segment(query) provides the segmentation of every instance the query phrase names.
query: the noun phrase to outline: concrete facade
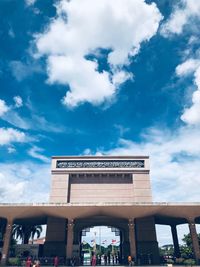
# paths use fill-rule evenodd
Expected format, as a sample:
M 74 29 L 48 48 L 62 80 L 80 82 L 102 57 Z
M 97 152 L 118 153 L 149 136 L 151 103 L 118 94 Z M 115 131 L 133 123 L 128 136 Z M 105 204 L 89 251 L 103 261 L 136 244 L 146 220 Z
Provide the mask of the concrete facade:
M 104 203 L 111 202 L 115 203 L 124 202 L 151 202 L 152 198 L 149 171 L 149 157 L 52 157 L 52 183 L 50 197 L 50 203 L 93 203 L 100 202 Z M 142 167 L 137 166 L 137 163 L 141 163 L 142 161 L 145 165 Z M 73 167 L 74 162 L 79 165 Z M 86 167 L 82 164 L 87 163 Z M 58 161 L 61 167 L 59 169 Z M 125 163 L 129 163 L 128 167 Z
M 163 224 L 171 226 L 172 234 L 176 257 L 180 256 L 180 252 L 177 235 L 176 226 L 180 224 L 187 223 L 191 233 L 194 253 L 196 261 L 199 262 L 200 258 L 200 254 L 198 241 L 195 224 L 200 222 L 200 203 L 156 203 L 152 202 L 151 186 L 149 172 L 149 159 L 147 156 L 135 157 L 99 157 L 52 157 L 52 179 L 49 203 L 43 204 L 5 204 L 0 205 L 1 220 L 6 226 L 5 230 L 1 264 L 5 264 L 9 256 L 9 249 L 11 234 L 12 224 L 47 224 L 47 229 L 43 252 L 43 256 L 48 257 L 55 255 L 66 258 L 66 262 L 73 256 L 79 257 L 81 253 L 81 247 L 80 238 L 83 229 L 94 226 L 106 225 L 119 229 L 120 233 L 121 245 L 120 249 L 122 259 L 126 262 L 127 256 L 130 255 L 135 258 L 138 264 L 159 264 L 159 255 L 155 224 Z

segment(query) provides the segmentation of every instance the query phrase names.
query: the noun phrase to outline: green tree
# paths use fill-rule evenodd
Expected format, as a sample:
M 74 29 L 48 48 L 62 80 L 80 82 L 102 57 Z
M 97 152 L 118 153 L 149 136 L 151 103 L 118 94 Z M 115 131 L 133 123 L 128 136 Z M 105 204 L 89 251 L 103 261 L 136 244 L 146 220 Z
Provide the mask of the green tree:
M 162 256 L 173 256 L 174 254 L 174 246 L 171 244 L 166 244 L 168 245 L 163 245 L 163 246 L 159 248 L 160 254 Z
M 181 246 L 180 247 L 181 254 L 183 258 L 189 259 L 190 258 L 194 258 L 193 250 L 192 241 L 190 233 L 186 235 L 185 234 L 182 240 L 183 241 L 183 245 Z M 199 245 L 200 243 L 200 234 L 198 234 L 198 235 Z

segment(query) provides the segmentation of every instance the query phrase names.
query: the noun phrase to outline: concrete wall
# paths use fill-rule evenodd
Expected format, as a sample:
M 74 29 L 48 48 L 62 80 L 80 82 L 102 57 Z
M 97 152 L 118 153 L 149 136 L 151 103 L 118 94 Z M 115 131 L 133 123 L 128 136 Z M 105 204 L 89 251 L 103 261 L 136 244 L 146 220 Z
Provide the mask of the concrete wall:
M 68 189 L 69 183 L 69 174 L 62 174 L 62 173 L 60 174 L 52 175 L 51 189 L 50 196 L 50 202 L 55 203 L 64 203 L 68 202 L 68 193 L 69 187 Z
M 144 265 L 145 264 L 159 264 L 160 261 L 159 256 L 159 252 L 157 239 L 156 234 L 154 217 L 145 217 L 147 218 L 136 219 L 136 238 L 137 248 L 138 264 Z
M 139 202 L 151 202 L 152 200 L 152 198 L 151 187 L 149 174 L 139 173 L 135 174 L 133 174 L 133 179 L 134 197 L 134 201 Z
M 95 202 L 128 202 L 133 201 L 134 195 L 133 191 L 133 187 L 132 176 L 129 174 L 124 175 L 122 174 L 89 174 L 87 175 L 82 175 L 76 176 L 70 175 L 70 203 Z
M 151 202 L 152 200 L 149 172 L 149 157 L 136 157 L 131 157 L 52 157 L 52 181 L 50 197 L 50 202 L 55 203 L 90 203 L 99 202 L 103 203 L 110 202 Z M 114 166 L 115 162 L 131 162 L 143 161 L 144 165 L 143 167 L 131 167 L 103 168 L 98 168 L 94 167 L 88 168 L 71 167 L 78 162 L 96 162 L 111 162 L 110 166 Z M 70 168 L 61 168 L 57 166 L 57 162 L 71 162 Z
M 121 173 L 105 174 L 99 173 L 97 174 L 94 173 L 90 174 L 60 174 L 52 175 L 52 181 L 50 197 L 50 202 L 55 203 L 75 203 L 90 202 L 88 203 L 97 202 L 151 202 L 152 200 L 150 181 L 149 174 L 140 173 L 134 174 L 119 174 Z
M 66 252 L 66 219 L 50 217 L 48 217 L 47 226 L 46 236 L 46 240 L 44 244 L 44 247 L 43 254 L 46 256 L 52 257 L 57 255 L 58 256 L 65 256 Z

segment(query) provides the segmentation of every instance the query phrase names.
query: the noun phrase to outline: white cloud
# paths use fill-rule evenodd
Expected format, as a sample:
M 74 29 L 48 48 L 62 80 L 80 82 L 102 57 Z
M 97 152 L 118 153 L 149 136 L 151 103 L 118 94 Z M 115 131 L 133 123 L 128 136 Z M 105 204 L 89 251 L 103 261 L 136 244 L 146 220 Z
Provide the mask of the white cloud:
M 194 84 L 195 82 L 196 89 L 193 93 L 192 98 L 192 103 L 190 107 L 185 108 L 181 117 L 181 120 L 188 124 L 193 125 L 200 125 L 200 60 L 198 59 L 190 59 L 188 60 L 187 60 L 183 63 L 177 66 L 176 70 L 176 74 L 179 76 L 183 76 L 189 74 L 189 73 L 193 73 L 194 75 Z
M 153 192 L 153 201 L 167 201 L 171 202 L 176 201 L 200 201 L 199 191 L 200 183 L 200 140 L 199 135 L 200 129 L 193 127 L 184 127 L 172 133 L 166 130 L 149 129 L 146 133 L 143 134 L 143 142 L 139 143 L 124 139 L 120 139 L 117 147 L 108 151 L 99 150 L 96 154 L 121 155 L 150 155 L 151 171 L 151 176 Z M 187 192 L 193 192 L 190 194 Z
M 22 81 L 23 80 L 28 77 L 29 77 L 34 73 L 38 73 L 42 72 L 41 66 L 36 64 L 35 62 L 26 63 L 19 61 L 15 60 L 17 61 L 11 61 L 9 65 L 11 70 L 12 74 L 18 82 Z
M 27 103 L 26 107 L 27 106 L 30 110 L 31 112 L 31 116 L 30 118 L 22 116 L 21 116 L 13 109 L 23 106 L 23 101 L 21 97 L 16 95 L 13 99 L 15 103 L 15 106 L 7 106 L 7 105 L 4 100 L 0 100 L 0 117 L 5 121 L 18 128 L 20 128 L 26 130 L 34 129 L 35 130 L 42 130 L 46 132 L 54 132 L 58 133 L 59 132 L 63 132 L 64 130 L 69 132 L 70 130 L 65 127 L 52 123 L 49 121 L 47 121 L 45 117 L 37 115 L 36 110 L 32 107 L 31 103 Z
M 47 121 L 45 117 L 34 114 L 30 114 L 32 115 L 29 117 L 25 117 L 20 115 L 14 110 L 10 108 L 9 111 L 2 115 L 2 119 L 14 126 L 25 130 L 32 130 L 30 129 L 37 130 L 41 130 L 47 132 L 55 132 L 57 133 L 62 132 L 67 129 L 66 128 L 62 126 L 52 123 L 49 121 Z
M 133 78 L 133 74 L 123 71 L 117 71 L 119 72 L 115 72 L 112 77 L 112 81 L 115 86 L 117 86 L 125 82 L 125 81 Z
M 9 110 L 9 108 L 6 104 L 5 101 L 0 99 L 0 117 L 4 114 Z
M 13 97 L 13 99 L 15 103 L 15 107 L 18 108 L 23 106 L 23 101 L 21 97 L 20 96 L 17 96 Z
M 96 105 L 113 98 L 121 83 L 132 77 L 132 75 L 123 71 L 123 66 L 129 63 L 130 57 L 136 55 L 139 51 L 142 42 L 147 41 L 156 33 L 162 16 L 154 3 L 148 4 L 143 0 L 112 0 L 108 1 L 104 0 L 99 1 L 87 0 L 84 1 L 78 0 L 69 1 L 63 0 L 57 3 L 57 17 L 53 19 L 45 32 L 36 36 L 36 41 L 37 51 L 39 56 L 47 55 L 47 65 L 48 79 L 49 83 L 59 83 L 70 87 L 63 100 L 63 103 L 70 107 L 74 107 L 86 101 Z M 111 71 L 106 71 L 100 72 L 98 69 L 98 61 L 92 61 L 86 58 L 87 55 L 92 54 L 97 56 L 101 48 L 111 50 L 107 58 Z
M 200 125 L 200 59 L 199 50 L 195 48 L 198 44 L 198 31 L 196 32 L 197 19 L 200 22 L 200 2 L 195 0 L 181 0 L 176 5 L 168 21 L 163 24 L 161 28 L 161 33 L 167 37 L 171 34 L 181 34 L 186 27 L 184 26 L 190 26 L 190 32 L 195 35 L 192 35 L 189 39 L 187 46 L 187 48 L 183 53 L 184 57 L 185 56 L 190 58 L 186 60 L 181 64 L 176 67 L 176 74 L 180 77 L 185 76 L 190 74 L 194 75 L 194 83 L 196 88 L 192 95 L 192 103 L 186 104 L 180 119 L 187 124 L 192 125 Z M 196 50 L 196 52 L 193 51 Z
M 194 125 L 200 125 L 200 88 L 193 93 L 192 100 L 192 106 L 188 108 L 185 109 L 183 115 L 182 113 L 181 119 L 186 123 Z
M 33 146 L 28 152 L 28 154 L 34 158 L 36 158 L 44 162 L 48 163 L 50 160 L 51 159 L 41 154 L 41 152 L 45 151 L 43 149 L 36 146 Z
M 10 145 L 7 149 L 9 154 L 15 153 L 16 151 L 15 147 L 11 146 Z
M 15 129 L 11 128 L 0 128 L 0 145 L 7 145 L 11 143 L 21 143 L 28 142 L 30 139 L 25 133 Z
M 180 34 L 184 31 L 184 26 L 189 24 L 190 22 L 192 25 L 194 17 L 195 18 L 200 18 L 199 13 L 200 15 L 200 2 L 195 0 L 182 0 L 178 2 L 178 3 L 171 14 L 169 19 L 165 22 L 161 28 L 161 33 L 165 36 L 167 36 L 171 34 Z
M 25 0 L 25 2 L 27 6 L 31 6 L 34 5 L 37 0 Z
M 19 163 L 0 163 L 0 203 L 19 203 L 44 202 L 48 202 L 49 195 L 50 179 L 50 164 L 34 164 L 26 161 Z
M 187 60 L 181 64 L 176 67 L 176 74 L 179 76 L 183 76 L 191 73 L 195 73 L 194 72 L 199 65 L 200 67 L 200 60 L 196 59 L 189 59 Z
M 15 34 L 12 27 L 11 26 L 8 32 L 8 34 L 11 38 L 15 38 Z
M 109 78 L 109 74 L 106 72 L 98 73 L 95 69 L 97 68 L 97 64 L 94 62 L 79 58 L 75 59 L 69 58 L 62 56 L 50 56 L 48 62 L 48 66 L 49 82 L 53 83 L 58 82 L 62 84 L 67 84 L 68 82 L 73 90 L 68 91 L 63 99 L 63 103 L 70 107 L 74 107 L 80 103 L 87 101 L 94 104 L 98 104 L 104 101 L 105 99 L 113 96 L 115 89 L 114 85 L 110 82 Z

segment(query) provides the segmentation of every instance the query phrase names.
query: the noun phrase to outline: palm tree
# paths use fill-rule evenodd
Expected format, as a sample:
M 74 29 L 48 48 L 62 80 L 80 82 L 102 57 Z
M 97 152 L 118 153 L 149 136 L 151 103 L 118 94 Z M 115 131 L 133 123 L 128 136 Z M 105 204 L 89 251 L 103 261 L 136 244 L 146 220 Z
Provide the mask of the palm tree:
M 33 242 L 34 237 L 36 234 L 36 238 L 39 238 L 41 234 L 42 230 L 42 226 L 40 225 L 34 225 L 33 227 L 32 225 L 31 234 L 30 236 L 32 240 L 32 244 Z
M 28 244 L 30 237 L 33 241 L 35 235 L 39 238 L 41 234 L 42 230 L 42 226 L 40 225 L 20 225 L 14 224 L 13 226 L 12 233 L 13 237 L 15 237 L 17 239 L 22 239 L 22 244 Z

